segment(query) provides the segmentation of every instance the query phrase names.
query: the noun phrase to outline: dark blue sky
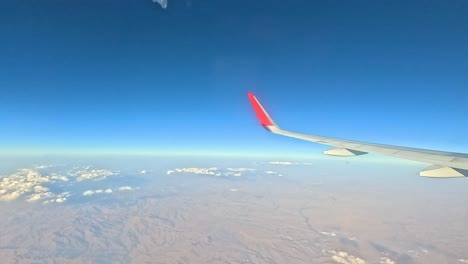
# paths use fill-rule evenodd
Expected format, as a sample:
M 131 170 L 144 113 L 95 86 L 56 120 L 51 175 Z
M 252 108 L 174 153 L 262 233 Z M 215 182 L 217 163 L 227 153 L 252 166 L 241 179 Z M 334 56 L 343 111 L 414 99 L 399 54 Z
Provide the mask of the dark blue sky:
M 285 128 L 327 136 L 409 146 L 468 152 L 468 1 L 264 1 L 170 0 L 166 10 L 150 0 L 14 1 L 0 2 L 0 148 L 4 150 L 53 150 L 174 151 L 232 151 L 294 153 L 317 152 L 315 145 L 268 134 L 258 126 L 246 95 L 248 91 L 254 92 L 280 126 Z

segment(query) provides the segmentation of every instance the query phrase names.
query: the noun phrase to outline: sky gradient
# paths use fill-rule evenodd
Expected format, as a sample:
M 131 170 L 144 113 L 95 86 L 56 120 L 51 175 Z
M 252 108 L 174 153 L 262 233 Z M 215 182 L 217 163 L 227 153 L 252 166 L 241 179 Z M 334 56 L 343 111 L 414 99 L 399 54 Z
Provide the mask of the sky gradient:
M 468 1 L 295 1 L 289 4 L 282 1 L 258 1 L 170 0 L 166 9 L 149 0 L 129 1 L 58 1 L 2 1 L 0 7 L 0 148 L 3 152 L 20 151 L 79 151 L 190 152 L 303 153 L 316 152 L 327 147 L 269 134 L 258 125 L 246 94 L 253 91 L 280 127 L 301 132 L 364 141 L 461 152 L 468 152 L 468 62 Z

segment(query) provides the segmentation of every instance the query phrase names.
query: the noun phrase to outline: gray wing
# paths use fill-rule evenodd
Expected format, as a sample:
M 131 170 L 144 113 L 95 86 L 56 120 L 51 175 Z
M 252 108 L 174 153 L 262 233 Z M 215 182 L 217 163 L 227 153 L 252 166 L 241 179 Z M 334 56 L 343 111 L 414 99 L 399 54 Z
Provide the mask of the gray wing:
M 320 136 L 298 133 L 282 129 L 277 126 L 253 94 L 249 93 L 248 95 L 254 109 L 261 125 L 267 130 L 273 133 L 299 139 L 332 146 L 332 149 L 323 152 L 328 155 L 346 157 L 362 155 L 372 153 L 412 160 L 433 164 L 420 172 L 420 176 L 431 177 L 464 177 L 468 176 L 468 154 L 429 150 L 423 149 L 405 147 L 346 140 Z

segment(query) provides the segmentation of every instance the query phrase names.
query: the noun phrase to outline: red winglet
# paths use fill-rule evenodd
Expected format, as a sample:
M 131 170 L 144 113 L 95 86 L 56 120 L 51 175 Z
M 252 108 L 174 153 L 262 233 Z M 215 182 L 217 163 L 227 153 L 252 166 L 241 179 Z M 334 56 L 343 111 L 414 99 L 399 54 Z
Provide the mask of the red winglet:
M 274 122 L 271 119 L 264 109 L 253 94 L 252 93 L 248 93 L 248 96 L 256 114 L 259 121 L 261 125 L 265 127 L 270 126 L 275 126 Z

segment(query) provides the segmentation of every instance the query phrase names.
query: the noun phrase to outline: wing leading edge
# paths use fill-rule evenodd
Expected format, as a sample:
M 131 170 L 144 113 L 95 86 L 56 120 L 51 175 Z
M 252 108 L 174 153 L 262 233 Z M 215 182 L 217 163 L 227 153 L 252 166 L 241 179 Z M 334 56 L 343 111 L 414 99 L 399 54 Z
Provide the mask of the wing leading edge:
M 428 163 L 433 165 L 421 171 L 419 176 L 430 177 L 468 177 L 468 154 L 438 151 L 389 145 L 362 142 L 349 140 L 345 140 L 327 137 L 298 133 L 282 129 L 278 127 L 257 99 L 252 93 L 248 93 L 248 96 L 259 121 L 262 126 L 270 132 L 281 135 L 331 146 L 334 148 L 324 151 L 324 154 L 336 156 L 346 157 L 362 155 L 369 153 L 373 153 L 400 158 L 418 161 Z

